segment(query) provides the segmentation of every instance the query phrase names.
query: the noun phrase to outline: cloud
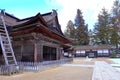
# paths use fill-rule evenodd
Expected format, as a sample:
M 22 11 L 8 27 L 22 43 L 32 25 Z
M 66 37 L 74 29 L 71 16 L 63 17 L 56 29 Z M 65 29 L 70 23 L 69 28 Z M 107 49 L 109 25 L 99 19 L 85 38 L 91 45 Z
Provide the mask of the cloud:
M 88 0 L 90 1 L 86 0 L 46 0 L 47 4 L 52 6 L 56 6 L 57 5 L 61 6 L 61 8 L 59 12 L 59 21 L 62 27 L 63 32 L 64 31 L 66 27 L 68 21 L 70 20 L 74 21 L 74 19 L 76 15 L 77 9 L 78 9 L 82 10 L 84 18 L 86 22 L 89 26 L 89 29 L 92 29 L 95 22 L 96 22 L 98 14 L 99 14 L 102 8 L 105 8 L 109 10 L 110 11 L 112 7 L 113 3 L 114 0 Z

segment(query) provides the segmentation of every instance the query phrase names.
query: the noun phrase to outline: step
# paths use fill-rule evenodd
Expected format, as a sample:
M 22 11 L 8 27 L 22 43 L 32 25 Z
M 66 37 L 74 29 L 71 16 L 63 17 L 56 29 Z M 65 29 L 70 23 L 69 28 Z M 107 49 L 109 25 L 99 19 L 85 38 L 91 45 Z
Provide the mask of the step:
M 6 43 L 2 44 L 5 46 L 3 47 L 10 47 L 10 45 L 8 44 L 4 44 Z
M 8 53 L 10 54 L 6 54 L 6 56 L 12 56 L 12 53 Z
M 7 57 L 8 60 L 13 60 L 13 57 Z
M 7 36 L 1 36 L 2 38 L 2 40 L 8 40 Z
M 13 57 L 7 57 L 8 60 L 13 60 Z
M 2 36 L 2 38 L 4 38 L 8 39 L 7 34 L 6 36 Z M 14 38 L 10 36 L 9 36 L 10 39 Z M 2 33 L 5 34 L 7 33 Z
M 10 45 L 4 45 L 4 48 L 10 48 Z
M 0 29 L 3 30 L 5 30 L 3 26 L 0 25 Z
M 11 50 L 9 49 L 5 49 L 5 52 L 11 52 Z
M 10 51 L 10 47 L 5 47 L 5 49 L 9 49 Z
M 8 46 L 9 48 L 10 44 L 8 43 L 3 43 L 3 44 L 6 48 Z
M 1 35 L 1 37 L 3 41 L 8 39 L 7 36 L 8 35 Z
M 9 44 L 9 41 L 5 40 L 7 41 L 3 41 L 3 44 Z
M 15 61 L 13 59 L 11 60 L 7 60 L 10 62 Z
M 4 26 L 1 22 L 0 27 L 4 29 Z
M 11 52 L 11 49 L 5 49 L 6 52 Z
M 3 43 L 4 45 L 4 43 L 9 44 L 9 41 L 8 40 L 4 40 Z
M 8 63 L 11 64 L 15 63 L 15 61 L 13 60 L 8 60 Z
M 4 46 L 4 47 L 7 51 L 8 48 L 9 50 L 12 49 L 8 46 Z
M 8 40 L 7 36 L 1 36 L 3 41 L 8 41 Z M 10 38 L 11 41 L 12 39 L 12 37 L 8 37 Z
M 1 41 L 4 43 L 2 44 L 9 44 L 9 42 L 10 41 L 6 40 Z
M 7 51 L 4 53 L 8 54 L 12 54 L 11 51 Z
M 6 57 L 13 58 L 13 56 L 12 56 L 8 56 Z
M 0 28 L 0 32 L 5 33 L 5 30 Z
M 1 25 L 0 24 L 0 29 L 4 30 L 5 31 L 4 27 Z
M 1 27 L 5 28 L 2 26 L 4 26 L 2 22 L 0 22 L 0 27 Z
M 2 37 L 3 36 L 7 36 L 6 33 L 0 33 Z
M 15 61 L 13 60 L 8 60 L 9 65 L 11 63 L 15 63 Z

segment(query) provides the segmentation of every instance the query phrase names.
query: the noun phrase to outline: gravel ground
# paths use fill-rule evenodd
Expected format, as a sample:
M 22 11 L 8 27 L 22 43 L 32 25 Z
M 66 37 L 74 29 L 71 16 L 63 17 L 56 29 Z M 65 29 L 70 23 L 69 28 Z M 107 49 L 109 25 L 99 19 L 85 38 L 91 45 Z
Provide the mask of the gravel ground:
M 32 72 L 29 72 L 21 74 L 10 76 L 0 76 L 0 80 L 91 80 L 92 78 L 92 74 L 93 68 L 89 68 L 77 67 L 56 67 L 56 68 L 43 71 L 39 72 L 34 72 L 36 73 Z
M 97 61 L 104 61 L 108 63 L 109 64 L 113 64 L 114 62 L 109 59 L 111 58 L 103 57 L 98 58 L 100 57 L 96 58 L 74 58 L 73 64 L 85 64 L 83 65 L 87 64 L 85 65 L 91 64 L 92 65 L 93 64 L 94 66 L 94 62 Z
M 92 80 L 93 67 L 92 69 L 92 67 L 88 67 L 72 66 L 60 66 L 62 67 L 57 67 L 48 69 L 43 71 L 35 72 L 24 72 L 24 73 L 11 76 L 0 76 L 0 80 Z M 87 58 L 75 58 L 73 62 L 72 62 L 68 64 L 73 64 L 88 65 L 94 65 L 94 62 L 97 61 L 104 61 L 110 64 L 113 63 L 113 62 L 108 59 L 110 58 L 95 58 L 91 59 Z
M 92 58 L 74 58 L 74 61 L 70 64 L 75 64 L 88 65 L 94 65 L 94 61 L 92 61 Z

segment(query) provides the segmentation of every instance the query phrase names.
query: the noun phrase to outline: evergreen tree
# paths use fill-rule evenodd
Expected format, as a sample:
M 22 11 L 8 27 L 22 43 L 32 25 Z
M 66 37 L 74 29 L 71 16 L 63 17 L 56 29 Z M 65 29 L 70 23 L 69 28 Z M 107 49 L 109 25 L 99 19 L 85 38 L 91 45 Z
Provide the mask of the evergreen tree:
M 75 44 L 80 45 L 85 45 L 89 44 L 88 30 L 88 25 L 86 25 L 82 15 L 82 13 L 80 9 L 77 9 L 77 14 L 75 20 L 76 34 L 75 36 L 76 40 L 77 43 Z
M 88 31 L 89 39 L 89 45 L 94 45 L 95 43 L 94 33 L 91 29 Z
M 118 46 L 120 38 L 117 31 L 118 29 L 119 28 L 116 27 L 112 28 L 110 41 L 112 45 L 116 47 L 117 50 L 118 48 Z
M 77 9 L 77 14 L 75 18 L 75 27 L 84 26 L 85 25 L 84 21 L 81 10 L 79 9 Z
M 65 33 L 64 31 L 65 36 L 70 37 L 68 38 L 73 38 L 74 40 L 75 36 L 75 30 L 73 22 L 70 20 L 69 20 L 67 25 L 66 28 Z
M 120 29 L 120 4 L 119 0 L 115 0 L 112 8 L 112 20 L 111 24 L 112 22 L 111 26 L 112 24 L 112 29 L 111 40 L 111 44 L 116 46 L 117 50 L 118 48 L 119 41 L 120 39 L 120 34 L 119 36 L 120 32 L 119 33 Z
M 106 9 L 104 8 L 103 7 L 102 11 L 98 16 L 98 22 L 95 24 L 94 29 L 96 36 L 95 37 L 96 41 L 95 39 L 96 43 L 97 44 L 110 44 L 109 40 L 110 38 L 111 27 L 110 24 L 111 20 L 110 15 Z

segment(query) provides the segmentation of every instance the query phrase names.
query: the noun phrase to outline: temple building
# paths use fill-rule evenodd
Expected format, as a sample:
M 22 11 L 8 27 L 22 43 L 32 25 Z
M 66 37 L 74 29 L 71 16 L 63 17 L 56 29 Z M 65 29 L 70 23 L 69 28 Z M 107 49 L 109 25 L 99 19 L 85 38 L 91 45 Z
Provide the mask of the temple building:
M 75 56 L 78 57 L 78 56 L 81 57 L 86 57 L 86 56 L 94 58 L 95 57 L 109 57 L 110 56 L 110 52 L 111 48 L 110 46 L 104 45 L 103 46 L 101 45 L 97 46 L 75 46 L 74 51 L 75 49 Z
M 37 62 L 41 61 L 58 60 L 62 58 L 64 50 L 70 48 L 70 46 L 65 45 L 71 43 L 71 41 L 64 36 L 61 30 L 61 27 L 58 20 L 58 16 L 56 11 L 54 9 L 53 11 L 48 13 L 42 14 L 39 13 L 36 15 L 28 18 L 22 19 L 17 18 L 12 15 L 8 14 L 9 13 L 3 12 L 1 11 L 0 15 L 3 15 L 7 26 L 7 28 L 11 37 L 12 37 L 12 42 L 13 48 L 17 61 L 33 61 Z M 2 58 L 2 53 L 1 56 Z

